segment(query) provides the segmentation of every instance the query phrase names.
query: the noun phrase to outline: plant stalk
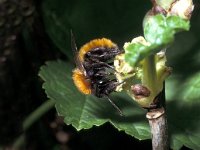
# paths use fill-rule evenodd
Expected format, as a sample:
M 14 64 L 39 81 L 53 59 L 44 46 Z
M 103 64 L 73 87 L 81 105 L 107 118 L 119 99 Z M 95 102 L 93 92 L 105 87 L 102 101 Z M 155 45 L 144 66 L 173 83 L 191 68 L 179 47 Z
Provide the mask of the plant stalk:
M 144 59 L 143 66 L 143 75 L 142 84 L 146 86 L 149 90 L 150 89 L 152 94 L 156 92 L 156 90 L 157 77 L 156 70 L 155 59 L 154 55 L 150 55 L 150 56 Z
M 147 113 L 147 117 L 149 121 L 150 129 L 151 127 L 152 141 L 152 149 L 155 150 L 168 150 L 169 148 L 168 140 L 167 123 L 166 115 L 164 109 L 165 108 L 161 108 Z
M 158 96 L 158 100 L 161 104 L 161 107 L 154 109 L 150 109 L 148 113 L 147 111 L 146 118 L 148 119 L 151 130 L 152 140 L 152 149 L 155 150 L 169 150 L 168 130 L 167 122 L 167 118 L 165 106 L 165 99 L 164 88 L 162 92 L 161 91 L 161 96 Z
M 23 124 L 23 128 L 24 132 L 28 130 L 39 118 L 47 112 L 55 105 L 55 101 L 53 100 L 48 100 L 46 101 L 40 106 L 35 110 L 24 120 Z M 19 149 L 24 143 L 25 137 L 25 133 L 22 133 L 15 141 L 13 145 L 14 150 L 15 149 Z
M 143 66 L 143 78 L 142 83 L 150 89 L 151 93 L 154 97 L 155 94 L 156 98 L 151 102 L 150 106 L 146 115 L 147 119 L 148 119 L 151 130 L 152 140 L 152 149 L 155 150 L 167 150 L 169 149 L 168 134 L 167 120 L 165 108 L 165 88 L 163 88 L 162 92 L 157 96 L 156 96 L 157 90 L 157 86 L 156 88 L 157 82 L 157 75 L 156 70 L 155 57 L 154 55 L 150 55 L 150 56 L 144 59 Z M 151 105 L 153 106 L 151 109 Z

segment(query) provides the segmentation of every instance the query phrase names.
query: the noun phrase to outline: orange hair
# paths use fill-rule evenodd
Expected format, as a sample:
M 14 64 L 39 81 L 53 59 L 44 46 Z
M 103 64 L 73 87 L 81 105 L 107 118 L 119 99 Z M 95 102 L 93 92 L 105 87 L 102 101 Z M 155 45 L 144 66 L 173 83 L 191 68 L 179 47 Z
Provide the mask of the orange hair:
M 73 73 L 72 78 L 74 82 L 75 85 L 81 93 L 86 94 L 86 95 L 91 94 L 90 82 L 88 81 L 83 73 L 80 69 L 77 68 L 73 70 Z
M 110 40 L 105 38 L 101 38 L 103 39 L 95 39 L 89 42 L 82 46 L 79 52 L 78 56 L 81 62 L 85 61 L 84 60 L 84 57 L 87 52 L 97 47 L 105 47 L 110 48 L 118 46 Z

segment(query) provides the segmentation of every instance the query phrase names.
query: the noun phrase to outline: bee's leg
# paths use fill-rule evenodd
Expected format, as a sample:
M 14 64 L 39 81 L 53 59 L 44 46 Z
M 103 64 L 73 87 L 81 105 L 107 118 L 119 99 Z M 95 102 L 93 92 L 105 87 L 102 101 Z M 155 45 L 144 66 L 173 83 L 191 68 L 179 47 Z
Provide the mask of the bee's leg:
M 106 62 L 98 61 L 100 60 L 93 60 L 95 59 L 92 60 L 95 64 L 92 65 L 98 64 L 96 65 L 102 65 L 109 68 L 115 72 L 117 72 L 115 69 L 115 67 L 111 65 Z
M 124 116 L 122 112 L 118 106 L 108 97 L 110 96 L 105 95 L 105 96 L 107 99 L 118 112 L 119 112 L 120 116 Z
M 93 88 L 95 93 L 93 94 L 98 97 L 103 97 L 107 98 L 107 99 L 118 112 L 119 112 L 120 116 L 124 116 L 122 112 L 116 104 L 110 99 L 108 95 L 110 94 L 110 92 L 114 90 L 115 86 L 112 85 L 114 85 L 114 81 L 110 81 L 106 79 L 107 80 L 102 80 L 97 83 L 93 84 L 94 87 Z
M 113 80 L 108 80 L 107 84 L 104 84 L 108 86 L 105 88 L 105 92 L 106 94 L 110 94 L 111 92 L 115 90 L 116 87 L 124 83 L 125 81 L 119 83 L 119 81 L 118 83 L 116 79 L 111 79 Z
M 103 70 L 98 70 L 100 71 L 96 71 L 98 72 L 94 74 L 94 77 L 100 77 L 109 76 L 110 74 L 110 72 Z
M 100 61 L 98 62 L 105 66 L 111 69 L 116 72 L 118 71 L 116 71 L 114 66 L 110 65 L 109 64 L 105 62 L 100 62 Z
M 111 65 L 106 62 L 104 62 L 94 59 L 92 59 L 92 63 L 93 62 L 96 64 L 102 65 L 114 70 L 116 69 Z
M 89 60 L 89 62 L 84 62 L 83 64 L 86 69 L 90 69 L 92 68 L 95 69 L 99 69 L 97 68 L 102 69 L 107 69 L 105 67 L 113 69 L 115 68 L 111 65 L 107 63 L 96 60 Z

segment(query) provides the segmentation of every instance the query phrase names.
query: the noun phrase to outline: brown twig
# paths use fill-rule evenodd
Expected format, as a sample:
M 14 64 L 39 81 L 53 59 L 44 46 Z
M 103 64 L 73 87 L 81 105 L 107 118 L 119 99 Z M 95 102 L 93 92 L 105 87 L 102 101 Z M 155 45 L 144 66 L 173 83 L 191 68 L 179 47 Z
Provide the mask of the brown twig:
M 157 109 L 147 113 L 146 117 L 148 118 L 150 127 L 151 128 L 152 140 L 152 146 L 153 150 L 168 150 L 169 148 L 168 140 L 167 121 L 165 111 L 163 107 L 159 109 Z
M 160 96 L 157 97 L 157 106 L 160 106 L 157 108 L 153 109 L 149 109 L 149 110 L 146 115 L 147 120 L 148 119 L 151 130 L 152 140 L 152 149 L 155 150 L 168 150 L 169 148 L 168 131 L 167 118 L 165 104 L 165 91 L 163 88 L 163 90 L 160 95 Z

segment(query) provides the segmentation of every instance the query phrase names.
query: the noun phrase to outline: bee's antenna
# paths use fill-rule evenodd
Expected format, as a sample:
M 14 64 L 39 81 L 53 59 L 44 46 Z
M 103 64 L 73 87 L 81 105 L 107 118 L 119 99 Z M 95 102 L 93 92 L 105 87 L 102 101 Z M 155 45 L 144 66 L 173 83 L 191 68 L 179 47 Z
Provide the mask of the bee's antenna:
M 119 112 L 120 116 L 124 116 L 122 112 L 118 106 L 107 96 L 106 96 L 108 100 L 117 111 Z
M 73 34 L 72 29 L 70 30 L 71 42 L 71 47 L 74 54 L 74 60 L 76 64 L 76 65 L 81 71 L 85 72 L 85 69 L 82 63 L 80 62 L 78 52 L 77 46 L 75 40 L 75 38 Z
M 75 40 L 72 29 L 70 29 L 71 43 L 72 50 L 75 52 L 78 52 Z

